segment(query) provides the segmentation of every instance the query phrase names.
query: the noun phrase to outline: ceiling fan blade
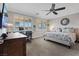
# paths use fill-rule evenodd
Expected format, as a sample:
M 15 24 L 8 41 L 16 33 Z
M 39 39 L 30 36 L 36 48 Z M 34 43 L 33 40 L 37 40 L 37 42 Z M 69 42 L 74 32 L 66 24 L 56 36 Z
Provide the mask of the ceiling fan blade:
M 53 2 L 52 5 L 51 9 L 54 9 L 55 8 L 55 4 Z
M 50 10 L 50 12 L 45 15 L 47 15 L 52 12 Z
M 55 12 L 53 12 L 56 16 L 58 13 L 54 11 Z
M 64 7 L 60 8 L 54 10 L 56 11 L 63 10 L 66 8 Z

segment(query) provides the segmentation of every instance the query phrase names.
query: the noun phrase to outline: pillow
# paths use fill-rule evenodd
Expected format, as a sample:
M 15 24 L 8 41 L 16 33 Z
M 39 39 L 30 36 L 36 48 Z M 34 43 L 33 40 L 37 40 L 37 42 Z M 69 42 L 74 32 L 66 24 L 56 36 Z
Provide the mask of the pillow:
M 62 32 L 69 33 L 74 33 L 75 29 L 74 31 L 74 28 L 63 28 Z
M 55 32 L 62 32 L 62 29 L 57 27 L 55 29 L 54 27 L 52 31 Z

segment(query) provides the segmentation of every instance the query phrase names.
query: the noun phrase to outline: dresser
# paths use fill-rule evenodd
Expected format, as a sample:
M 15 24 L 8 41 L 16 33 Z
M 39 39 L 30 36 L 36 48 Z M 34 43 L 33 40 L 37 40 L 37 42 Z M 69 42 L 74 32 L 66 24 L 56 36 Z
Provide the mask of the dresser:
M 0 55 L 3 56 L 26 56 L 26 42 L 27 44 L 26 38 L 27 36 L 20 33 L 9 33 L 7 38 L 3 40 L 5 41 L 1 44 L 0 45 Z

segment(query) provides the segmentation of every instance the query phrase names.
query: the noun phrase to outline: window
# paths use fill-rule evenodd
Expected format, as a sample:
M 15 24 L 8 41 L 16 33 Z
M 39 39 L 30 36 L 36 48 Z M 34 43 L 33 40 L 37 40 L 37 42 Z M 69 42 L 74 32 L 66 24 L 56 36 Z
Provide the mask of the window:
M 16 27 L 19 27 L 19 22 L 17 22 L 15 23 Z
M 32 22 L 25 22 L 24 25 L 26 27 L 32 27 Z
M 46 24 L 44 23 L 40 23 L 39 25 L 39 29 L 46 29 Z

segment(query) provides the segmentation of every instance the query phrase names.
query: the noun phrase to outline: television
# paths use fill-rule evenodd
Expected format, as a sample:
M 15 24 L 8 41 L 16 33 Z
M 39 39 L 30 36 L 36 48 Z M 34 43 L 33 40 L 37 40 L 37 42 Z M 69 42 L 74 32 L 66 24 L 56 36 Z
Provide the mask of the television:
M 0 28 L 2 28 L 2 13 L 0 11 Z
M 2 6 L 1 8 L 0 6 L 0 9 L 2 9 L 0 12 L 0 28 L 3 28 L 1 27 L 6 28 L 7 27 L 8 19 L 7 7 L 5 3 L 2 3 L 1 7 Z
M 0 6 L 0 9 L 2 9 L 0 13 L 0 37 L 2 33 L 6 33 L 7 31 L 8 18 L 8 16 L 7 7 L 5 3 L 2 3 L 1 7 L 2 6 L 1 8 Z
M 2 27 L 5 28 L 7 27 L 8 21 L 8 16 L 7 7 L 5 3 L 3 3 L 2 14 L 3 14 L 2 19 Z
M 2 26 L 2 3 L 0 3 L 0 29 Z

